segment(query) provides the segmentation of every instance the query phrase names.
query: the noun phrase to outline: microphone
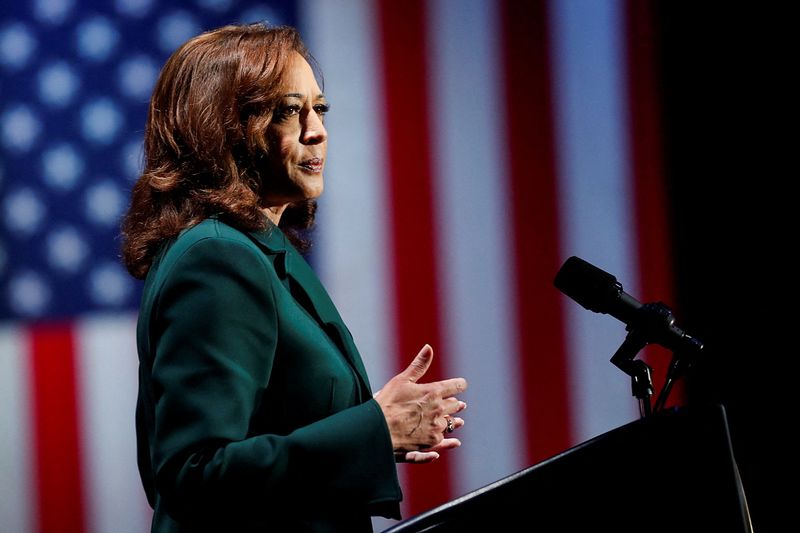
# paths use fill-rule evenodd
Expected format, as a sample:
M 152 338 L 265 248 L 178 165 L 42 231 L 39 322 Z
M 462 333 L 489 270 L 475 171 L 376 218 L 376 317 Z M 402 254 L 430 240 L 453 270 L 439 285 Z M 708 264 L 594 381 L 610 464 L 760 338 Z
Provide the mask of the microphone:
M 677 352 L 697 352 L 703 348 L 703 344 L 674 325 L 674 316 L 664 303 L 643 304 L 632 296 L 624 292 L 622 284 L 611 274 L 575 256 L 566 260 L 555 277 L 554 284 L 556 288 L 588 310 L 599 313 L 608 314 L 626 324 L 626 330 L 642 335 L 646 343 L 656 343 Z

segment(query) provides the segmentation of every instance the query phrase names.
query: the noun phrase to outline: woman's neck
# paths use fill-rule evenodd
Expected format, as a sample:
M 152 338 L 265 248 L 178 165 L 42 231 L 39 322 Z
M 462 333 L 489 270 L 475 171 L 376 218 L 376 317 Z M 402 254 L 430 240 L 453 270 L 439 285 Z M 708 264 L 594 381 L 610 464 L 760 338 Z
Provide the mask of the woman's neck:
M 278 227 L 282 215 L 288 204 L 278 206 L 270 206 L 263 208 L 263 211 L 269 220 Z

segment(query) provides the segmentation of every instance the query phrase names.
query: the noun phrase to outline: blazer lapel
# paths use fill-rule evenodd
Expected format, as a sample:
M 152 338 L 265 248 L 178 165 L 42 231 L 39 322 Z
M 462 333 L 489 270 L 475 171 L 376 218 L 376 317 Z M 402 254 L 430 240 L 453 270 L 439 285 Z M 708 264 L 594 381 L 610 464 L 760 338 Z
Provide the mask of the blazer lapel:
M 321 282 L 308 263 L 287 240 L 285 234 L 274 225 L 265 231 L 249 233 L 256 242 L 272 257 L 276 272 L 285 282 L 292 295 L 308 311 L 344 354 L 358 376 L 367 393 L 372 395 L 367 374 L 360 356 L 351 335 Z

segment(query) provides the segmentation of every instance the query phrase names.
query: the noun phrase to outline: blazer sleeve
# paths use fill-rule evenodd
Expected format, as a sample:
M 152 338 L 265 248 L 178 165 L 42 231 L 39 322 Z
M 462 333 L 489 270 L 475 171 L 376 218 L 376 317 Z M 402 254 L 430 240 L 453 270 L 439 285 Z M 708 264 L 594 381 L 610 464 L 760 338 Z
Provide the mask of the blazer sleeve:
M 251 417 L 269 381 L 277 340 L 276 279 L 272 266 L 262 252 L 239 241 L 222 238 L 206 238 L 191 245 L 171 266 L 154 305 L 150 333 L 154 355 L 151 374 L 154 402 L 154 426 L 151 453 L 159 498 L 173 516 L 202 516 L 207 510 L 251 513 L 277 509 L 301 497 L 367 507 L 401 499 L 388 427 L 376 401 L 372 399 L 285 434 L 250 434 Z

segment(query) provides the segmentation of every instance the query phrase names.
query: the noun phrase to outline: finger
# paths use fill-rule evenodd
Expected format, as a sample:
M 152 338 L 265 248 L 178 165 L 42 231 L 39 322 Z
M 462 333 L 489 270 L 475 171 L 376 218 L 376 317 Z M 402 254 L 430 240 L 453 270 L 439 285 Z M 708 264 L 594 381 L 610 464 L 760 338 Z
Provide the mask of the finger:
M 420 451 L 415 451 L 407 452 L 404 459 L 405 462 L 414 463 L 419 464 L 432 462 L 440 457 L 439 453 L 433 450 L 429 450 L 424 452 Z
M 459 417 L 454 417 L 447 415 L 444 417 L 445 423 L 445 427 L 442 432 L 446 434 L 451 433 L 457 429 L 461 428 L 465 423 L 463 419 Z
M 411 363 L 401 374 L 403 376 L 410 381 L 417 382 L 427 371 L 430 366 L 433 356 L 433 350 L 431 346 L 426 343 Z
M 439 452 L 448 450 L 456 448 L 461 446 L 461 441 L 456 438 L 445 438 L 438 443 L 434 446 L 425 449 L 424 452 Z
M 457 417 L 451 417 L 453 422 L 453 429 L 454 431 L 464 426 L 465 422 L 463 418 Z
M 441 381 L 435 383 L 442 398 L 446 398 L 454 396 L 466 390 L 468 385 L 467 381 L 463 378 L 453 378 Z
M 443 408 L 446 415 L 451 415 L 460 412 L 466 408 L 466 403 L 455 398 L 452 397 L 443 399 Z

